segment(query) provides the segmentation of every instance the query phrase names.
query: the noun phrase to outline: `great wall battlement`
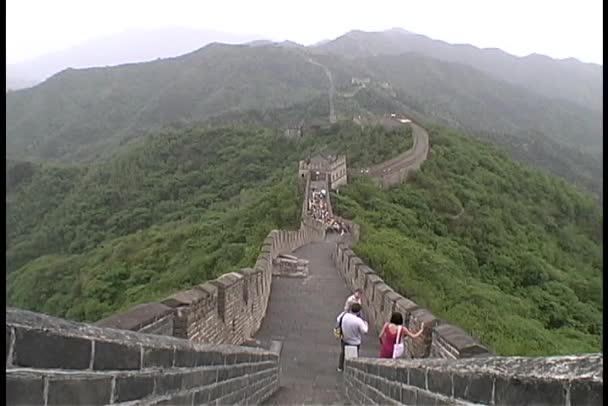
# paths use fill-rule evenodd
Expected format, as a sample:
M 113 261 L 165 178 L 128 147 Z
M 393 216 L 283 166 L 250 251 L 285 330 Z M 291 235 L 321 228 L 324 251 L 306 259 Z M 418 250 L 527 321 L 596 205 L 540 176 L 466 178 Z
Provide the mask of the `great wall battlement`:
M 365 176 L 369 177 L 379 186 L 385 189 L 391 186 L 399 184 L 407 181 L 411 174 L 420 169 L 424 161 L 427 159 L 430 148 L 430 144 L 428 132 L 421 126 L 410 119 L 409 124 L 412 129 L 413 144 L 411 148 L 395 157 L 373 166 L 349 171 L 349 176 Z M 397 121 L 395 122 L 399 125 L 404 125 Z
M 254 267 L 223 275 L 154 303 L 143 304 L 90 325 L 63 320 L 27 311 L 6 308 L 6 371 L 7 404 L 49 405 L 54 404 L 259 404 L 275 394 L 280 386 L 281 362 L 280 351 L 246 347 L 263 323 L 271 298 L 273 265 L 278 256 L 312 244 L 332 244 L 331 261 L 349 289 L 363 288 L 364 292 L 363 311 L 373 329 L 378 331 L 394 310 L 405 315 L 408 328 L 416 332 L 424 321 L 426 329 L 421 336 L 406 343 L 408 359 L 390 360 L 363 358 L 346 360 L 342 389 L 344 398 L 355 404 L 527 404 L 600 405 L 603 400 L 603 354 L 559 357 L 498 357 L 461 329 L 435 317 L 431 312 L 396 292 L 351 249 L 359 239 L 361 230 L 357 223 L 344 219 L 351 232 L 338 243 L 327 242 L 324 226 L 307 215 L 307 203 L 312 186 L 308 174 L 303 183 L 302 221 L 298 231 L 272 230 L 264 241 Z M 411 171 L 418 169 L 428 154 L 428 134 L 422 129 L 412 149 L 380 165 L 372 173 L 381 187 L 405 180 Z M 379 175 L 379 170 L 391 168 L 391 175 Z M 329 335 L 333 326 L 326 326 Z

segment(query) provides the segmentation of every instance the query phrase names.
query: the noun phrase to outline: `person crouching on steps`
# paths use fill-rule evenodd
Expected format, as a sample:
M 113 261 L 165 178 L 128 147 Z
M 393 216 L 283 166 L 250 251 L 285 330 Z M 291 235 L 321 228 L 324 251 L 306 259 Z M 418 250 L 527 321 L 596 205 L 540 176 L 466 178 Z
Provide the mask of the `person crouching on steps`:
M 381 343 L 380 358 L 395 358 L 394 353 L 395 344 L 401 343 L 406 336 L 416 338 L 421 335 L 424 329 L 424 323 L 421 324 L 421 328 L 417 333 L 413 334 L 405 327 L 403 325 L 403 318 L 401 314 L 397 312 L 393 312 L 390 321 L 384 325 L 379 336 L 380 341 Z
M 344 367 L 345 349 L 345 345 L 356 346 L 357 348 L 357 354 L 361 344 L 361 338 L 363 334 L 367 334 L 368 330 L 368 323 L 363 320 L 358 316 L 361 311 L 361 305 L 358 303 L 353 303 L 350 308 L 350 311 L 338 317 L 339 324 L 341 319 L 341 328 L 342 332 L 341 347 L 341 351 L 339 359 L 338 371 L 342 371 Z

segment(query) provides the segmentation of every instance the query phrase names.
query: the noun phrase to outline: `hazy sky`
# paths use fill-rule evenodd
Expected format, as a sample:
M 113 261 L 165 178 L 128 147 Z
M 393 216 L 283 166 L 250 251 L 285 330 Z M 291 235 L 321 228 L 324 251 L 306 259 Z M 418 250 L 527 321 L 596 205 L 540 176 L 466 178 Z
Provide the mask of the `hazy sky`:
M 603 42 L 602 33 L 602 0 L 506 0 L 371 0 L 302 0 L 298 1 L 276 0 L 162 0 L 7 0 L 7 63 L 13 63 L 72 46 L 90 39 L 121 32 L 131 28 L 158 28 L 170 26 L 207 29 L 239 34 L 252 34 L 275 40 L 289 39 L 306 45 L 325 39 L 332 39 L 352 29 L 374 31 L 397 27 L 453 43 L 468 43 L 481 47 L 495 47 L 520 56 L 535 52 L 558 58 L 574 57 L 586 62 L 602 63 Z

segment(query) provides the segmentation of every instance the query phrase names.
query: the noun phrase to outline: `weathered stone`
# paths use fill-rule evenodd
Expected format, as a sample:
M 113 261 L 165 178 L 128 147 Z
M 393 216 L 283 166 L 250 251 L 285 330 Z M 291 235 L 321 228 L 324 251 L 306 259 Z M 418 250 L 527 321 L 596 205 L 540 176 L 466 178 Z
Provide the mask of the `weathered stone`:
M 145 348 L 144 351 L 143 363 L 142 368 L 159 367 L 168 368 L 172 366 L 173 362 L 174 353 L 173 349 L 165 349 Z
M 202 352 L 189 350 L 180 350 L 175 352 L 175 367 L 193 367 L 200 366 L 219 365 L 223 365 L 225 361 L 225 355 L 218 351 L 206 351 Z
M 103 327 L 108 327 L 120 329 L 137 331 L 147 325 L 172 313 L 173 309 L 160 303 L 147 303 L 135 306 L 128 311 L 105 318 L 95 323 L 96 326 Z
M 405 386 L 401 386 L 401 395 L 400 401 L 402 404 L 411 405 L 416 405 L 417 403 L 417 389 L 411 386 L 409 386 L 403 385 Z
M 38 376 L 27 376 L 23 375 L 19 376 L 10 374 L 7 374 L 6 379 L 6 405 L 25 405 L 29 406 L 36 405 L 44 405 L 44 383 L 42 377 Z
M 519 405 L 532 404 L 539 404 L 560 405 L 565 404 L 566 392 L 564 384 L 554 381 L 544 381 L 533 379 L 524 380 L 516 378 L 497 377 L 495 384 L 495 404 L 515 404 Z
M 17 366 L 27 367 L 50 368 L 81 369 L 85 369 L 89 367 L 91 355 L 91 341 L 81 338 L 59 335 L 52 332 L 40 331 L 16 328 L 16 337 L 13 352 L 13 364 Z
M 439 398 L 432 393 L 427 391 L 422 390 L 418 390 L 417 395 L 417 405 L 433 405 L 433 406 L 441 404 Z
M 218 370 L 214 368 L 206 368 L 188 372 L 183 374 L 182 381 L 182 389 L 188 389 L 201 386 L 208 386 L 206 385 L 214 384 L 220 380 L 218 374 Z
M 447 396 L 452 396 L 452 377 L 450 372 L 438 370 L 428 370 L 428 390 L 432 392 L 438 393 Z
M 603 405 L 603 382 L 572 382 L 570 389 L 570 406 L 597 405 Z
M 454 397 L 476 403 L 485 404 L 490 404 L 492 397 L 493 377 L 489 375 L 480 373 L 481 374 L 470 374 L 464 375 L 454 374 L 453 379 Z
M 116 378 L 116 401 L 122 402 L 139 399 L 143 398 L 152 394 L 154 389 L 154 375 L 140 376 L 120 376 Z
M 102 342 L 95 342 L 95 354 L 94 358 L 93 369 L 98 370 L 127 370 L 140 369 L 140 348 L 135 346 L 120 343 Z
M 105 405 L 109 403 L 111 398 L 112 384 L 112 378 L 107 376 L 93 377 L 73 377 L 67 376 L 63 378 L 58 377 L 49 380 L 48 399 L 48 405 Z
M 426 383 L 425 370 L 423 369 L 410 369 L 409 372 L 409 385 L 414 386 L 415 386 L 422 389 L 426 389 Z
M 167 373 L 163 373 L 155 376 L 155 393 L 158 395 L 164 395 L 170 392 L 176 391 L 182 388 L 183 373 L 175 373 L 171 374 Z
M 194 392 L 193 397 L 194 395 L 193 404 L 196 405 L 201 405 L 209 403 L 211 390 L 210 388 L 202 388 L 204 389 Z

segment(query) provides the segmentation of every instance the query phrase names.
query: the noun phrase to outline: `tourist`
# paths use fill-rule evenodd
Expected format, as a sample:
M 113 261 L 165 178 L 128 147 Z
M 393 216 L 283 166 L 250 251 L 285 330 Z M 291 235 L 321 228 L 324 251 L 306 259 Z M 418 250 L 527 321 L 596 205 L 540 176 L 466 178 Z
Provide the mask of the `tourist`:
M 368 323 L 363 320 L 360 316 L 361 306 L 359 303 L 353 303 L 348 312 L 341 313 L 338 318 L 338 322 L 342 333 L 341 342 L 341 351 L 339 359 L 338 371 L 342 371 L 344 366 L 345 350 L 345 346 L 355 346 L 358 354 L 361 343 L 361 338 L 363 334 L 367 334 L 368 330 Z
M 348 297 L 345 303 L 344 310 L 344 312 L 348 312 L 351 307 L 354 303 L 356 303 L 360 305 L 362 304 L 363 290 L 359 288 L 357 288 L 354 292 L 354 294 Z
M 405 337 L 409 336 L 415 338 L 421 335 L 424 329 L 424 323 L 421 324 L 421 328 L 417 333 L 413 334 L 403 325 L 403 316 L 397 312 L 393 312 L 390 321 L 384 325 L 380 333 L 379 338 L 381 343 L 380 358 L 394 358 L 394 347 L 397 343 L 401 344 Z M 395 357 L 400 357 L 400 355 Z

